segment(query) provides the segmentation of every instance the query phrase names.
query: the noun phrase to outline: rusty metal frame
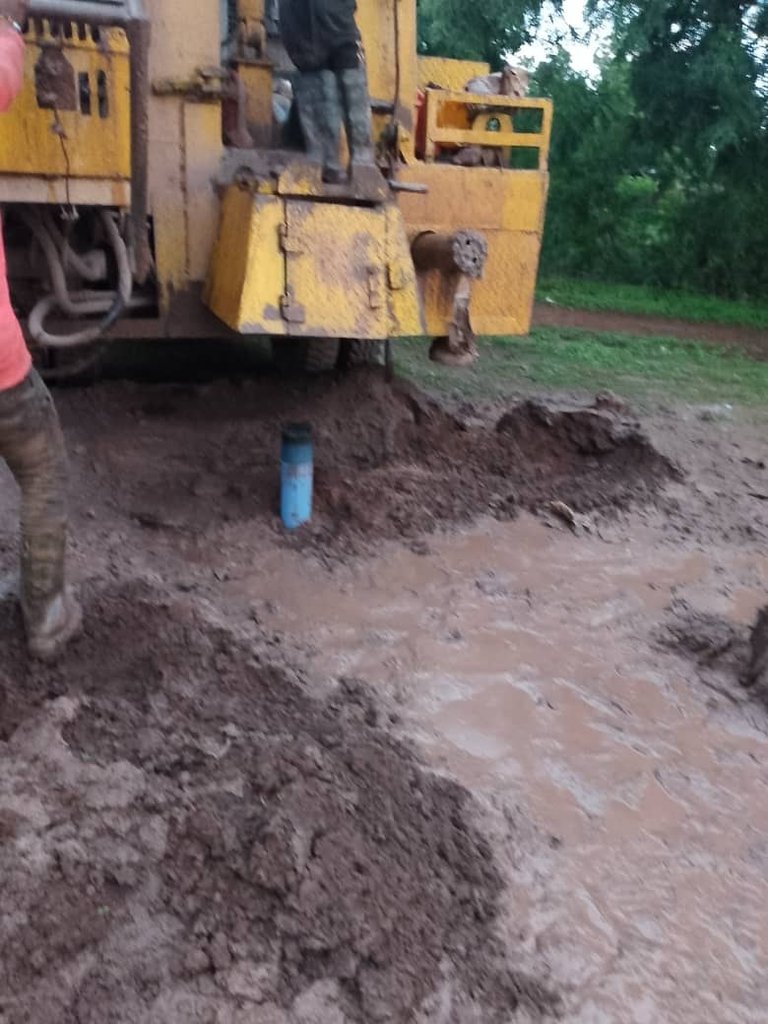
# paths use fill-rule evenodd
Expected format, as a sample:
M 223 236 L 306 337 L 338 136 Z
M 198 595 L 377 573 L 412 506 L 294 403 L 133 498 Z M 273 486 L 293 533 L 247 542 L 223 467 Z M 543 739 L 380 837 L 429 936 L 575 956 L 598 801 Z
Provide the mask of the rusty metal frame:
M 130 47 L 131 117 L 131 220 L 136 280 L 141 285 L 148 276 L 152 260 L 149 241 L 148 159 L 149 139 L 148 135 L 150 86 L 149 70 L 150 23 L 142 0 L 110 0 L 100 3 L 75 0 L 31 0 L 28 11 L 29 19 L 83 23 L 98 26 L 124 28 Z

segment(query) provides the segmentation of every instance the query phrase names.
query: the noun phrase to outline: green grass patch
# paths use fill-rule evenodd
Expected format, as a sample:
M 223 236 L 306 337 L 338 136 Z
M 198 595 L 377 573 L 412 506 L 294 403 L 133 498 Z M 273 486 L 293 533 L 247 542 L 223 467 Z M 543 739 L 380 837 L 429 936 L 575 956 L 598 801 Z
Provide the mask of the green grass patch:
M 428 361 L 427 346 L 423 341 L 404 341 L 396 347 L 398 371 L 426 388 L 456 399 L 482 400 L 541 391 L 594 392 L 605 388 L 639 401 L 683 402 L 693 404 L 725 404 L 755 407 L 768 404 L 768 362 L 756 362 L 737 349 L 726 349 L 685 341 L 556 328 L 536 328 L 528 337 L 484 339 L 481 343 L 481 358 L 473 367 L 462 369 L 445 368 Z
M 755 301 L 738 301 L 680 291 L 670 291 L 637 285 L 613 284 L 583 280 L 553 278 L 541 280 L 537 288 L 538 301 L 551 300 L 560 305 L 583 310 L 672 317 L 700 323 L 710 323 L 768 329 L 768 304 Z

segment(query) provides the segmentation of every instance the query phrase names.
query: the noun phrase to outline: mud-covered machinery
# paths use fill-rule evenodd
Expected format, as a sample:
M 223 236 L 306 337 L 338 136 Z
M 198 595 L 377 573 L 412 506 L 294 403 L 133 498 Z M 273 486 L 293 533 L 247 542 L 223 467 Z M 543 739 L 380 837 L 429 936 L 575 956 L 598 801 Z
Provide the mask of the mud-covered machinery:
M 13 297 L 33 344 L 53 350 L 87 345 L 104 338 L 181 338 L 264 335 L 273 338 L 278 352 L 319 368 L 333 366 L 345 341 L 362 357 L 387 339 L 417 335 L 433 340 L 433 353 L 460 362 L 472 356 L 473 332 L 521 334 L 529 328 L 547 190 L 547 162 L 551 109 L 548 101 L 463 92 L 465 81 L 488 70 L 482 65 L 417 56 L 415 0 L 359 0 L 358 19 L 366 52 L 380 174 L 343 185 L 325 185 L 299 149 L 287 147 L 278 93 L 290 91 L 291 67 L 280 45 L 273 0 L 199 0 L 31 0 L 24 90 L 0 124 L 0 186 Z M 458 157 L 470 150 L 483 154 L 476 167 Z

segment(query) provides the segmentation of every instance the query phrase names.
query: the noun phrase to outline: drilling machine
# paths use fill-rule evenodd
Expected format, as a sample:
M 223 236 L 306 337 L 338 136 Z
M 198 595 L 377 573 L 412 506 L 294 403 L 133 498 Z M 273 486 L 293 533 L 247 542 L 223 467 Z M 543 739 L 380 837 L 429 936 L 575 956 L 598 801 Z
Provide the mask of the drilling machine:
M 358 0 L 358 23 L 366 54 L 378 167 L 367 177 L 328 185 L 293 141 L 275 97 L 289 95 L 293 70 L 280 44 L 276 0 L 109 0 L 31 0 L 26 27 L 25 87 L 3 120 L 0 136 L 0 186 L 12 296 L 32 347 L 48 353 L 80 353 L 85 360 L 110 340 L 268 337 L 282 362 L 309 370 L 331 369 L 342 359 L 375 360 L 393 338 L 420 336 L 434 358 L 459 364 L 475 358 L 474 334 L 524 334 L 529 330 L 548 185 L 547 162 L 552 111 L 549 100 L 468 93 L 463 84 L 489 70 L 485 64 L 422 56 L 417 53 L 416 0 Z M 470 166 L 460 157 L 473 150 L 485 154 L 481 165 Z

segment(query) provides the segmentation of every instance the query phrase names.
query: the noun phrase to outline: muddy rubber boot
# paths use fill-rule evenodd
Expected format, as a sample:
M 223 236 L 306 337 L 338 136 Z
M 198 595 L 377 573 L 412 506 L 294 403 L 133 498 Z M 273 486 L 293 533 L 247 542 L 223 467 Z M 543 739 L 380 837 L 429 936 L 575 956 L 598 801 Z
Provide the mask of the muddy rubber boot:
M 29 652 L 32 657 L 45 662 L 53 661 L 61 654 L 65 647 L 79 632 L 82 626 L 82 610 L 71 589 L 67 587 L 63 592 L 50 601 L 43 611 L 32 616 L 22 604 L 27 633 L 27 643 Z
M 295 84 L 295 101 L 304 140 L 304 144 L 307 160 L 311 163 L 322 165 L 324 154 L 322 134 L 322 112 L 324 83 L 323 72 L 302 72 L 298 77 Z
M 302 72 L 296 83 L 295 99 L 305 143 L 305 149 L 308 161 L 322 168 L 322 180 L 329 183 L 338 183 L 347 180 L 339 159 L 339 149 L 342 119 L 341 102 L 335 75 L 329 71 Z
M 32 370 L 18 386 L 0 392 L 0 457 L 5 459 L 19 486 L 21 493 L 21 602 L 30 653 L 36 657 L 53 658 L 78 630 L 81 617 L 79 607 L 65 584 L 65 569 L 67 538 L 67 518 L 66 497 L 68 474 L 64 442 L 57 414 L 50 394 L 36 371 Z
M 340 160 L 340 145 L 342 121 L 342 100 L 336 75 L 331 71 L 323 71 L 322 112 L 321 118 L 323 157 L 323 181 L 329 184 L 344 184 L 347 179 L 347 173 Z
M 352 174 L 356 167 L 375 168 L 376 164 L 372 135 L 371 107 L 365 68 L 360 67 L 341 71 L 338 75 L 344 100 L 345 119 Z

